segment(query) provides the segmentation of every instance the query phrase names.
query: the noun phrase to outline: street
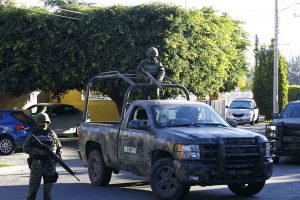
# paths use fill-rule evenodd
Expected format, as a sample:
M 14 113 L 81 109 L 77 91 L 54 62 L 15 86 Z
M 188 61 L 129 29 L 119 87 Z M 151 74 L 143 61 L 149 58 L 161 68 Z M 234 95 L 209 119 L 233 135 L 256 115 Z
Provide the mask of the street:
M 73 199 L 87 199 L 91 200 L 95 199 L 116 200 L 114 199 L 131 200 L 151 200 L 155 199 L 148 182 L 146 178 L 142 178 L 122 171 L 117 175 L 113 175 L 110 185 L 106 187 L 98 187 L 91 185 L 88 176 L 86 164 L 78 159 L 77 152 L 77 138 L 63 138 L 61 141 L 64 147 L 63 152 L 63 158 L 66 162 L 76 173 L 80 180 L 80 183 L 72 176 L 67 173 L 62 167 L 58 166 L 59 179 L 55 185 L 52 193 L 54 200 Z M 278 165 L 274 165 L 274 169 L 272 178 L 268 180 L 263 190 L 255 196 L 247 199 L 260 200 L 296 200 L 300 199 L 300 166 L 300 159 L 287 157 L 283 157 Z M 0 156 L 0 163 L 4 162 L 13 164 L 14 166 L 0 168 L 0 177 L 1 183 L 0 189 L 1 199 L 25 200 L 28 187 L 29 175 L 29 170 L 26 162 L 27 154 L 20 152 L 7 156 Z M 197 200 L 201 199 L 206 200 L 232 200 L 241 199 L 236 196 L 225 186 L 211 186 L 207 187 L 193 186 L 186 198 L 188 200 Z M 265 124 L 261 123 L 253 126 L 247 125 L 239 125 L 238 128 L 243 128 L 257 132 L 263 133 Z M 41 186 L 38 195 L 38 199 L 42 199 L 42 188 Z

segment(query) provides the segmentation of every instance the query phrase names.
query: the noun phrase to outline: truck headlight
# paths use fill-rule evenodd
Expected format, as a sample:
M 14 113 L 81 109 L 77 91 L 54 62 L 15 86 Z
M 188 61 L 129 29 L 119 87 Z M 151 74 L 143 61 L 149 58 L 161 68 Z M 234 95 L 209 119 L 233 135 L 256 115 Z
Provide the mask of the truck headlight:
M 175 147 L 175 152 L 178 159 L 183 160 L 200 160 L 200 150 L 199 145 L 187 145 L 177 144 Z
M 272 131 L 276 131 L 277 130 L 277 126 L 270 125 L 268 128 Z
M 276 137 L 277 133 L 277 126 L 272 125 L 269 125 L 268 127 L 267 125 L 266 136 L 271 138 L 273 137 Z
M 266 153 L 266 157 L 270 157 L 271 155 L 271 144 L 270 143 L 266 143 L 265 146 Z

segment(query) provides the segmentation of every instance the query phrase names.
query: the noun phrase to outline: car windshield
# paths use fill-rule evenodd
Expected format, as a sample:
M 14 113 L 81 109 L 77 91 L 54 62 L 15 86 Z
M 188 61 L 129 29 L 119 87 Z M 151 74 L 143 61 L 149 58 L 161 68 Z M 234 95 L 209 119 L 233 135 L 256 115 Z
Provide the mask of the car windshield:
M 198 127 L 205 126 L 222 126 L 227 127 L 228 125 L 220 115 L 214 110 L 210 106 L 194 105 L 181 105 L 177 104 L 173 105 L 167 105 L 161 104 L 163 105 L 156 105 L 151 108 L 153 112 L 155 117 L 155 124 L 160 128 L 166 127 L 187 126 L 194 126 Z
M 251 109 L 251 101 L 232 101 L 231 105 L 230 106 L 231 109 Z
M 300 118 L 300 104 L 288 104 L 282 113 L 281 117 L 282 116 L 284 118 Z

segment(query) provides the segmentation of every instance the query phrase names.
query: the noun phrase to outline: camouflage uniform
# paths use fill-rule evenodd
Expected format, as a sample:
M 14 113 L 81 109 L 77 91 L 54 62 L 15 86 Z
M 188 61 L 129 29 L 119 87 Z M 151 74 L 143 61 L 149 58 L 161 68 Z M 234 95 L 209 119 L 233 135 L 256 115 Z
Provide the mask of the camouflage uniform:
M 33 143 L 31 138 L 33 134 L 43 143 L 47 145 L 50 149 L 58 155 L 61 156 L 61 152 L 62 146 L 55 132 L 50 129 L 51 128 L 46 127 L 46 129 L 42 130 L 36 127 L 28 136 L 26 140 L 23 148 L 24 152 L 29 153 L 29 160 L 31 160 L 30 169 L 30 174 L 29 189 L 27 197 L 28 200 L 32 200 L 36 199 L 36 196 L 43 176 L 44 196 L 44 200 L 51 200 L 51 191 L 54 182 L 56 182 L 57 177 L 56 169 L 56 165 L 54 161 L 50 159 L 50 157 L 46 154 L 40 154 L 41 149 L 40 149 Z
M 140 62 L 137 68 L 137 78 L 138 82 L 143 83 L 151 83 L 149 79 L 145 79 L 145 75 L 143 72 L 143 70 L 149 73 L 160 83 L 163 79 L 165 74 L 165 70 L 163 66 L 160 61 L 157 60 L 158 52 L 156 48 L 154 47 L 150 47 L 147 53 L 148 58 Z M 142 91 L 141 96 L 140 94 L 140 99 L 158 99 L 159 97 L 159 90 L 157 89 L 149 89 L 146 91 Z

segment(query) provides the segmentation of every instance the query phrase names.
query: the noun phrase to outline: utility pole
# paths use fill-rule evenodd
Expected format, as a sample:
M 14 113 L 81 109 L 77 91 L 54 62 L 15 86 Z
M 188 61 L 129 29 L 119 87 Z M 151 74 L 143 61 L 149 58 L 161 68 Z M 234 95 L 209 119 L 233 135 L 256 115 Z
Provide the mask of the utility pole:
M 278 0 L 275 0 L 275 26 L 274 45 L 274 60 L 273 85 L 273 113 L 278 113 L 279 109 L 278 108 L 278 71 L 279 65 L 278 52 L 278 26 L 279 28 L 278 19 L 279 13 L 297 4 L 300 4 L 300 3 L 294 3 L 286 7 L 279 11 L 278 10 Z
M 275 31 L 274 48 L 274 59 L 273 84 L 273 113 L 278 113 L 278 0 L 275 0 Z

